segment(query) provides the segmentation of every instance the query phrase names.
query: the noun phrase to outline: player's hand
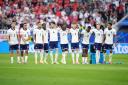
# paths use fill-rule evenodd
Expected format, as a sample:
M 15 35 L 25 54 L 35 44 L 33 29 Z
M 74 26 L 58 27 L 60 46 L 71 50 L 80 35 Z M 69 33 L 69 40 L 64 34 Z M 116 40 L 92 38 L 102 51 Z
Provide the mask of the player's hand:
M 24 38 L 21 39 L 25 42 L 26 42 L 26 39 Z

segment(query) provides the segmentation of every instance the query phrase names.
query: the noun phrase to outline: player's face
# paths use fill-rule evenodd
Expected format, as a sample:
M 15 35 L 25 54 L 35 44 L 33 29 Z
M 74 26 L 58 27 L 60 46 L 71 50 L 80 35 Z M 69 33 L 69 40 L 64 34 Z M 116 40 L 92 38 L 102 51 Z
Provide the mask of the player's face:
M 15 29 L 15 25 L 16 25 L 14 21 L 11 26 L 12 26 L 12 29 Z
M 55 24 L 52 23 L 51 26 L 51 28 L 55 28 Z
M 65 31 L 66 30 L 66 26 L 62 26 L 62 30 Z
M 38 25 L 38 28 L 41 28 L 42 26 L 42 24 L 40 22 Z
M 26 30 L 27 30 L 27 24 L 24 24 L 23 29 Z
M 74 24 L 72 25 L 74 30 L 75 29 L 77 28 L 77 24 Z
M 97 23 L 96 27 L 99 31 L 100 28 L 100 25 L 98 24 Z
M 89 28 L 88 27 L 87 32 L 90 32 L 91 28 Z
M 109 23 L 108 25 L 108 29 L 111 30 L 112 28 L 112 27 Z

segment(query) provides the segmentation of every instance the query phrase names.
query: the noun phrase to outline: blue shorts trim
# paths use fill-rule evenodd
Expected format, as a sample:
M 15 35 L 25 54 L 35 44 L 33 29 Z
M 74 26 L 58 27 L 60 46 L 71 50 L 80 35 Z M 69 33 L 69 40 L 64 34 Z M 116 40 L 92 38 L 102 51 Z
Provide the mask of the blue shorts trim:
M 113 48 L 113 44 L 104 44 L 104 49 L 107 50 L 112 50 Z
M 54 41 L 56 42 L 50 42 L 50 43 L 49 46 L 50 44 L 50 49 L 53 49 L 58 48 L 58 41 Z
M 34 49 L 37 49 L 35 50 L 39 49 L 43 49 L 43 44 L 35 44 L 34 47 Z
M 29 48 L 29 44 L 23 44 L 25 45 L 21 44 L 20 45 L 20 50 L 28 50 Z
M 19 45 L 17 44 L 15 45 L 11 45 L 9 46 L 9 50 L 19 50 Z
M 82 48 L 85 49 L 89 49 L 89 44 L 82 44 Z
M 48 53 L 49 47 L 48 43 L 44 43 L 44 50 L 47 54 Z
M 79 43 L 71 43 L 71 49 L 79 49 Z
M 94 45 L 96 50 L 100 50 L 101 52 L 102 44 L 100 43 L 95 43 L 95 45 Z
M 61 47 L 62 51 L 67 51 L 68 49 L 68 44 L 61 44 Z

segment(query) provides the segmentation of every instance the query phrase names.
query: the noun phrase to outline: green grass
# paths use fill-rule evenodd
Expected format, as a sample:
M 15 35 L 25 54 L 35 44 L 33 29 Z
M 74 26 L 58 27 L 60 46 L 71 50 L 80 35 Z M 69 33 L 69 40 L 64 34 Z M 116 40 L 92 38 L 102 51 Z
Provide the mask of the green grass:
M 7 57 L 10 55 L 6 54 L 0 54 L 0 85 L 128 85 L 128 55 L 115 55 L 113 56 L 113 60 L 114 62 L 118 61 L 122 61 L 125 63 L 123 64 L 101 65 L 103 64 L 96 65 L 81 65 L 83 64 L 77 65 L 73 65 L 71 64 L 71 60 L 72 59 L 68 58 L 68 64 L 66 65 L 58 64 L 60 65 L 55 65 L 47 64 L 49 65 L 43 64 L 44 65 L 40 64 L 35 65 L 34 63 L 34 59 L 32 55 L 30 55 L 28 64 L 17 64 L 16 61 L 16 57 L 15 59 L 15 63 L 10 65 L 9 60 L 11 58 Z

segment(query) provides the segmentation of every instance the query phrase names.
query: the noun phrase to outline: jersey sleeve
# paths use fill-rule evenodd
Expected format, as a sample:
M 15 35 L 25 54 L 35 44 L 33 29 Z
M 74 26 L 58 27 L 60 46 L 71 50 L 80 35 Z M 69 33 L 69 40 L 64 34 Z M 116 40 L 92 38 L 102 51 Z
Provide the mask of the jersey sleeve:
M 105 29 L 103 33 L 106 34 L 107 29 Z
M 27 31 L 27 35 L 30 36 L 31 34 L 29 28 Z
M 94 33 L 95 32 L 95 28 L 90 30 L 90 34 Z
M 81 34 L 85 34 L 83 33 L 86 31 L 82 30 Z
M 113 34 L 116 35 L 116 31 L 117 30 L 113 29 Z
M 8 37 L 10 34 L 10 28 L 7 32 Z

